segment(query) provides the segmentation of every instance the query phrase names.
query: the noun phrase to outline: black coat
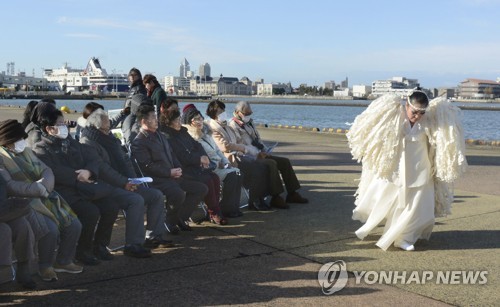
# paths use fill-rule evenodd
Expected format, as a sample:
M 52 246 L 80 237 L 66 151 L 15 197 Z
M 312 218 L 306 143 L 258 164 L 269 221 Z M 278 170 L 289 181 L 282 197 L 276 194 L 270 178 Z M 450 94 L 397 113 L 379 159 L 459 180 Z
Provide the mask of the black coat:
M 202 145 L 197 141 L 192 138 L 185 127 L 181 127 L 179 131 L 169 127 L 163 126 L 161 131 L 169 135 L 169 141 L 174 152 L 182 165 L 183 173 L 192 178 L 196 178 L 204 172 L 201 166 L 201 156 L 208 156 Z
M 79 143 L 70 137 L 63 140 L 52 136 L 42 135 L 41 141 L 35 144 L 33 150 L 38 157 L 48 166 L 52 169 L 55 177 L 55 189 L 69 204 L 83 199 L 90 200 L 94 200 L 111 195 L 116 188 L 107 183 L 100 175 L 103 162 L 96 152 L 92 147 Z M 91 179 L 96 183 L 84 183 L 77 180 L 78 174 L 74 171 L 84 169 L 89 170 L 92 174 Z
M 154 178 L 153 185 L 156 186 L 160 186 L 164 183 L 170 182 L 174 178 L 171 178 L 171 169 L 181 167 L 180 163 L 173 151 L 168 141 L 167 137 L 158 131 L 154 133 L 140 129 L 141 130 L 137 136 L 133 141 L 131 147 L 132 157 L 136 159 L 144 175 Z

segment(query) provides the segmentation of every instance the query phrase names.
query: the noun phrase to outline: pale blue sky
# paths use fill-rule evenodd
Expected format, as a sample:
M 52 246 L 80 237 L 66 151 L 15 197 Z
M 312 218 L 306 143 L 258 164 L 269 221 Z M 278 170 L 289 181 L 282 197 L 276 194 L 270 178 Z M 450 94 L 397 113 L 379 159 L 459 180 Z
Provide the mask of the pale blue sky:
M 191 70 L 198 70 L 199 64 L 207 62 L 211 65 L 213 75 L 256 78 L 264 78 L 265 82 L 291 82 L 294 87 L 301 83 L 320 85 L 329 80 L 339 82 L 347 76 L 350 84 L 371 84 L 372 80 L 403 76 L 418 79 L 423 87 L 453 86 L 468 77 L 496 80 L 500 75 L 500 0 L 367 1 L 271 0 L 239 1 L 217 0 L 134 1 L 122 0 L 26 0 L 24 1 L 0 1 L 2 29 L 1 38 L 0 70 L 5 70 L 7 62 L 15 61 L 16 69 L 41 76 L 43 68 L 61 67 L 65 61 L 74 68 L 84 68 L 90 57 L 97 56 L 108 71 L 116 70 L 125 74 L 134 65 L 144 73 L 153 73 L 159 78 L 169 74 L 178 75 L 180 61 L 186 56 L 191 65 Z

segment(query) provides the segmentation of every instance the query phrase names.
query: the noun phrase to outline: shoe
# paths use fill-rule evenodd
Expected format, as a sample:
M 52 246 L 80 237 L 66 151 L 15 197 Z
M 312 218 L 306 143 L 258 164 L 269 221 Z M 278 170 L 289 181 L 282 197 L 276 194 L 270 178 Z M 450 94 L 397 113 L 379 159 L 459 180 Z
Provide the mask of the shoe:
M 100 263 L 100 260 L 93 255 L 92 253 L 86 252 L 77 252 L 76 256 L 75 258 L 80 262 L 86 265 L 96 265 Z
M 168 232 L 173 235 L 178 235 L 180 233 L 180 229 L 179 228 L 177 225 L 169 224 L 165 224 L 166 227 Z
M 257 201 L 249 201 L 248 208 L 249 210 L 260 211 L 269 211 L 270 209 L 265 202 L 263 198 L 262 198 Z
M 273 207 L 281 209 L 289 209 L 289 206 L 281 196 L 277 195 L 275 196 L 273 196 L 271 200 L 270 205 Z
M 299 203 L 303 204 L 308 203 L 308 199 L 303 197 L 297 192 L 293 192 L 293 193 L 287 195 L 286 200 L 287 203 Z
M 114 259 L 114 255 L 112 255 L 106 246 L 99 245 L 94 247 L 94 254 L 98 259 L 106 261 L 110 261 Z
M 148 258 L 152 256 L 151 251 L 150 249 L 146 248 L 139 244 L 133 244 L 131 245 L 126 245 L 124 248 L 124 252 L 123 250 L 124 255 L 136 258 Z
M 75 264 L 72 261 L 71 263 L 63 265 L 58 264 L 54 264 L 54 271 L 59 273 L 61 272 L 66 273 L 77 274 L 82 272 L 83 271 L 83 267 Z
M 188 222 L 180 220 L 177 225 L 180 229 L 180 230 L 185 231 L 191 231 L 193 230 L 191 226 L 189 226 Z
M 18 280 L 18 282 L 21 286 L 23 288 L 27 290 L 33 290 L 35 289 L 37 284 L 36 283 L 33 279 L 29 278 L 31 279 L 20 281 L 22 280 Z
M 42 280 L 45 281 L 51 282 L 52 281 L 57 281 L 58 279 L 56 272 L 55 272 L 53 267 L 48 267 L 39 271 L 39 274 Z
M 175 244 L 170 240 L 165 240 L 161 238 L 149 238 L 147 239 L 146 239 L 144 244 L 142 245 L 146 248 L 152 249 L 161 248 L 168 248 L 175 247 Z
M 214 214 L 210 215 L 210 221 L 215 224 L 220 225 L 227 225 L 227 223 L 228 223 L 226 219 L 217 214 Z
M 402 250 L 409 251 L 413 251 L 415 250 L 414 245 L 410 244 L 406 242 L 404 242 L 402 243 L 397 245 L 397 247 L 401 248 Z

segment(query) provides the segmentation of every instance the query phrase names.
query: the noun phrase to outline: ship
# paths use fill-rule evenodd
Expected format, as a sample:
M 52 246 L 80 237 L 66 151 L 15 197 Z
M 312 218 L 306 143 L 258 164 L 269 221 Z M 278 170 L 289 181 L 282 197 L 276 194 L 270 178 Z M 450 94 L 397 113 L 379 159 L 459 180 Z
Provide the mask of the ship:
M 102 68 L 99 58 L 91 57 L 85 69 L 76 69 L 69 67 L 66 62 L 61 68 L 44 70 L 44 78 L 46 78 L 48 82 L 48 87 L 52 90 L 61 91 L 65 93 L 77 93 L 100 94 L 109 94 L 113 93 L 128 92 L 129 86 L 126 74 L 108 74 L 106 69 Z

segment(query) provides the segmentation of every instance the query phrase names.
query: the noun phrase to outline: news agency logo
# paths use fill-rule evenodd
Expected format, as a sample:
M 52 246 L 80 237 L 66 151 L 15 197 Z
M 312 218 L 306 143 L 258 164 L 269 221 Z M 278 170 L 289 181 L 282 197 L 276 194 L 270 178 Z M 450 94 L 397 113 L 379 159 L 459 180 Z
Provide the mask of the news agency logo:
M 353 271 L 356 285 L 363 283 L 368 285 L 379 284 L 393 285 L 398 284 L 406 285 L 411 284 L 423 284 L 430 283 L 448 285 L 462 284 L 471 285 L 483 285 L 487 283 L 487 279 L 488 271 L 479 271 L 452 270 L 448 271 Z M 329 262 L 323 265 L 318 272 L 318 281 L 322 289 L 323 294 L 330 295 L 341 290 L 346 286 L 348 279 L 346 264 L 343 260 L 338 260 L 333 262 Z
M 347 285 L 348 276 L 345 262 L 339 259 L 338 261 L 326 263 L 320 269 L 318 273 L 318 281 L 322 289 L 323 294 L 330 295 L 343 289 Z

